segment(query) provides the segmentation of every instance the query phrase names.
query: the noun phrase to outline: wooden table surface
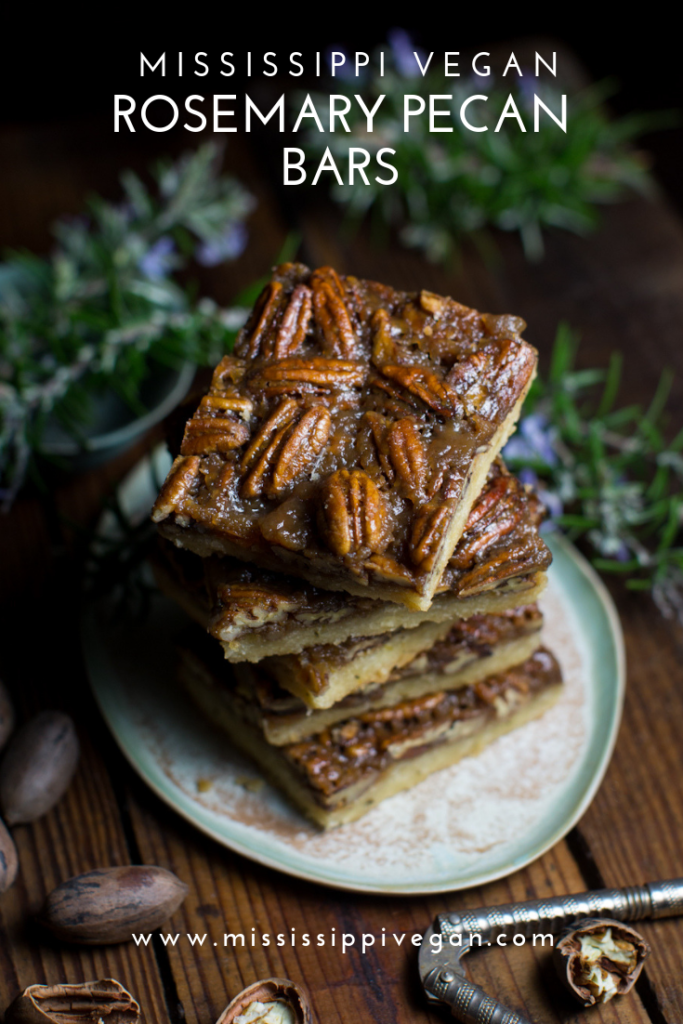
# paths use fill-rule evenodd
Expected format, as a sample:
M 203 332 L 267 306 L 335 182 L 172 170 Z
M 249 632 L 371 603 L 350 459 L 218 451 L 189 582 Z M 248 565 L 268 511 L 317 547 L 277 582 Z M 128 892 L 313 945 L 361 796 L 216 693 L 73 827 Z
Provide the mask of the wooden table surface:
M 48 495 L 26 494 L 0 523 L 1 672 L 23 717 L 43 707 L 60 707 L 75 717 L 84 750 L 74 784 L 57 807 L 37 823 L 13 829 L 22 867 L 16 885 L 0 898 L 0 1011 L 28 984 L 114 976 L 136 994 L 147 1020 L 211 1024 L 236 991 L 262 976 L 287 976 L 308 986 L 320 1024 L 374 1021 L 389 1023 L 448 1020 L 447 1012 L 427 1009 L 420 989 L 413 947 L 352 949 L 343 956 L 328 947 L 222 948 L 223 931 L 345 930 L 349 932 L 422 931 L 440 911 L 683 875 L 683 702 L 681 633 L 658 613 L 648 596 L 614 591 L 627 643 L 628 687 L 624 717 L 614 757 L 599 793 L 576 828 L 541 859 L 506 879 L 475 890 L 420 898 L 356 896 L 293 879 L 252 863 L 205 838 L 160 802 L 130 770 L 104 726 L 89 692 L 80 651 L 79 614 L 82 543 L 78 528 L 93 525 L 102 499 L 151 442 L 97 471 L 56 484 Z M 583 333 L 583 361 L 603 365 L 614 348 L 625 352 L 625 398 L 647 401 L 664 365 L 678 372 L 671 408 L 679 427 L 683 386 L 683 228 L 665 201 L 636 200 L 606 210 L 600 231 L 586 240 L 559 233 L 549 238 L 545 261 L 535 266 L 525 262 L 515 238 L 501 238 L 498 262 L 488 267 L 470 253 L 453 272 L 437 268 L 397 246 L 377 249 L 364 235 L 348 240 L 334 211 L 323 205 L 297 205 L 302 196 L 282 195 L 268 176 L 268 160 L 234 139 L 225 160 L 257 193 L 261 203 L 251 221 L 251 242 L 242 260 L 206 274 L 203 286 L 223 302 L 270 265 L 289 227 L 302 232 L 301 256 L 312 265 L 326 264 L 408 289 L 426 287 L 489 311 L 520 313 L 529 323 L 527 335 L 546 359 L 558 321 L 565 319 Z M 77 122 L 63 126 L 4 129 L 0 138 L 0 244 L 46 249 L 49 222 L 60 213 L 79 210 L 85 195 L 94 189 L 115 196 L 118 171 L 125 166 L 144 167 L 150 155 L 188 141 L 112 136 L 109 124 Z M 141 862 L 167 866 L 189 885 L 189 895 L 165 931 L 210 934 L 210 944 L 164 946 L 158 937 L 146 948 L 127 945 L 81 949 L 51 942 L 32 925 L 32 918 L 48 891 L 65 878 L 96 867 Z M 633 994 L 582 1014 L 555 980 L 547 949 L 499 949 L 469 958 L 471 976 L 497 998 L 536 1021 L 683 1021 L 683 919 L 641 926 L 654 951 Z

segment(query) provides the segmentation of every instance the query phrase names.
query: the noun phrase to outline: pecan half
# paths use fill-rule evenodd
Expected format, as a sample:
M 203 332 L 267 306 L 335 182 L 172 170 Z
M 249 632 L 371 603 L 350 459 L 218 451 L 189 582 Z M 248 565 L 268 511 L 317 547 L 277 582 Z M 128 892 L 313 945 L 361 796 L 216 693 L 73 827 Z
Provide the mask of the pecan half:
M 419 429 L 413 420 L 405 418 L 393 424 L 387 435 L 387 445 L 391 461 L 394 468 L 400 492 L 415 502 L 424 500 L 429 468 L 426 450 Z
M 239 637 L 244 631 L 284 622 L 290 614 L 297 612 L 304 602 L 301 596 L 278 593 L 271 588 L 263 589 L 255 585 L 234 583 L 217 588 L 216 596 L 220 611 L 212 619 L 209 625 L 209 632 L 215 637 L 226 641 Z
M 375 554 L 368 561 L 364 563 L 364 567 L 378 577 L 388 583 L 400 586 L 413 586 L 414 582 L 414 578 L 408 569 L 401 565 L 394 559 L 389 556 L 380 554 Z
M 300 284 L 293 291 L 275 340 L 272 354 L 277 358 L 284 358 L 297 352 L 303 344 L 310 325 L 312 314 L 312 294 L 310 289 L 304 285 Z
M 390 541 L 391 520 L 379 489 L 367 474 L 361 470 L 348 471 L 344 469 L 336 471 L 326 480 L 321 489 L 321 529 L 328 547 L 336 554 L 341 556 L 356 552 L 364 548 L 376 553 L 381 553 Z
M 434 371 L 421 367 L 415 367 L 396 365 L 386 365 L 381 369 L 384 375 L 418 397 L 430 407 L 443 416 L 451 418 L 462 408 L 462 404 L 456 392 Z
M 362 466 L 367 472 L 384 475 L 389 482 L 394 480 L 394 468 L 388 453 L 386 438 L 392 422 L 391 420 L 379 413 L 371 411 L 365 413 L 362 419 L 357 438 L 357 448 Z
M 258 459 L 252 471 L 242 484 L 241 493 L 245 498 L 256 497 L 265 492 L 269 498 L 276 498 L 284 494 L 306 468 L 310 467 L 325 446 L 330 432 L 332 420 L 329 411 L 323 406 L 316 406 L 306 412 L 294 427 L 294 420 L 299 408 L 295 402 L 290 400 L 282 404 L 264 427 L 263 436 L 256 439 L 245 456 L 242 464 L 248 466 Z
M 473 530 L 482 519 L 493 511 L 514 483 L 513 478 L 506 474 L 500 476 L 480 494 L 470 512 L 465 528 L 466 532 Z
M 497 480 L 475 505 L 468 519 L 465 535 L 450 560 L 450 564 L 457 568 L 467 568 L 472 564 L 479 553 L 485 549 L 491 547 L 512 531 L 519 523 L 526 513 L 526 503 L 519 500 L 519 485 L 513 477 L 503 476 Z
M 544 569 L 548 567 L 549 558 L 536 542 L 509 551 L 498 549 L 490 554 L 484 553 L 482 562 L 475 562 L 472 568 L 463 573 L 450 563 L 443 579 L 449 574 L 452 567 L 459 573 L 455 586 L 458 595 L 463 597 L 501 586 L 507 580 L 515 580 L 515 589 L 522 589 L 528 585 L 533 585 L 533 574 L 539 569 Z
M 267 476 L 275 464 L 279 452 L 290 430 L 290 424 L 287 424 L 275 433 L 251 472 L 241 485 L 240 492 L 243 498 L 254 498 L 259 496 L 263 493 Z
M 384 309 L 379 309 L 374 314 L 371 321 L 374 332 L 372 354 L 372 363 L 381 371 L 386 364 L 396 363 L 400 356 L 400 349 L 392 336 L 389 313 Z
M 445 535 L 450 525 L 457 504 L 453 499 L 440 502 L 433 501 L 423 506 L 414 522 L 410 543 L 410 552 L 412 560 L 420 569 L 428 571 L 432 570 L 436 562 Z
M 439 295 L 423 289 L 420 293 L 419 298 L 419 302 L 422 309 L 436 317 L 440 315 L 448 303 L 447 299 Z
M 479 418 L 485 421 L 491 417 L 490 397 L 494 392 L 496 404 L 501 410 L 506 410 L 512 406 L 534 375 L 536 368 L 536 357 L 526 344 L 513 337 L 500 342 L 489 342 L 466 359 L 454 365 L 446 378 L 449 386 L 457 393 L 467 415 L 477 426 Z
M 345 360 L 326 359 L 320 356 L 308 360 L 299 358 L 282 360 L 263 367 L 253 380 L 253 386 L 264 391 L 267 396 L 283 394 L 323 393 L 363 385 L 367 376 L 367 368 L 361 363 Z
M 248 328 L 245 328 L 245 334 L 240 340 L 240 352 L 246 342 L 247 346 L 247 359 L 253 359 L 260 355 L 262 346 L 268 335 L 273 328 L 282 304 L 283 296 L 283 284 L 278 281 L 271 281 L 263 291 L 256 305 L 255 316 L 251 318 L 254 323 L 248 342 L 246 340 Z
M 238 384 L 243 378 L 245 371 L 245 364 L 243 360 L 231 355 L 225 355 L 217 365 L 213 373 L 212 378 L 211 391 L 220 391 L 225 389 L 231 384 Z
M 323 449 L 329 436 L 332 422 L 329 411 L 323 406 L 315 406 L 304 415 L 281 447 L 273 472 L 271 481 L 266 487 L 266 495 L 271 498 L 281 496 L 307 467 L 311 465 Z
M 253 412 L 253 402 L 248 398 L 235 394 L 217 394 L 210 393 L 202 397 L 200 408 L 211 411 L 220 410 L 237 413 L 240 417 L 246 421 L 250 419 Z
M 263 423 L 250 444 L 242 459 L 241 464 L 242 469 L 248 469 L 264 451 L 274 434 L 283 427 L 293 422 L 300 408 L 294 399 L 288 398 L 281 402 L 268 419 Z
M 180 450 L 182 455 L 199 455 L 217 452 L 227 452 L 240 447 L 247 441 L 250 435 L 249 427 L 243 420 L 230 417 L 224 417 L 204 418 L 194 417 L 186 423 L 185 433 Z
M 192 486 L 198 475 L 200 467 L 200 460 L 198 456 L 184 456 L 180 455 L 175 461 L 153 507 L 152 518 L 154 522 L 159 522 L 177 510 L 189 493 Z
M 344 358 L 353 358 L 357 352 L 357 339 L 345 301 L 344 288 L 336 271 L 330 267 L 322 267 L 311 275 L 311 284 L 313 291 L 313 305 L 316 323 L 322 332 L 325 353 Z

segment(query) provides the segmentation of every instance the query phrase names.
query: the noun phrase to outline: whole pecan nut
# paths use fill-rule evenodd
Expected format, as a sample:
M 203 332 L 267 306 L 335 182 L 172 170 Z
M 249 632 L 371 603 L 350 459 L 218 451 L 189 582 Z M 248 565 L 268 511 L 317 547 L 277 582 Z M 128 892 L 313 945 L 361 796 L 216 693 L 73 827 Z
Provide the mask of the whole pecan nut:
M 250 433 L 248 425 L 240 418 L 218 416 L 211 418 L 202 417 L 196 415 L 187 422 L 184 436 L 181 446 L 181 454 L 187 456 L 209 454 L 215 452 L 227 452 L 240 447 L 248 440 Z
M 284 1024 L 315 1024 L 308 996 L 303 988 L 288 979 L 268 978 L 254 983 L 240 992 L 221 1013 L 216 1024 L 237 1024 L 244 1019 L 256 1024 L 262 1021 L 278 1020 Z M 271 1014 L 267 1015 L 270 1007 Z

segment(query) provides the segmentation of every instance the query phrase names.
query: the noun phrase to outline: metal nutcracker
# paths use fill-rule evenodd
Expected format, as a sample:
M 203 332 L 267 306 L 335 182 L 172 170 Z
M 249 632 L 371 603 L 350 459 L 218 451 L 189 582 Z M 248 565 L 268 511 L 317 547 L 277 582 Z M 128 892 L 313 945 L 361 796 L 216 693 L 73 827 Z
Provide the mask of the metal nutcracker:
M 528 937 L 559 933 L 568 925 L 585 917 L 606 917 L 621 921 L 635 921 L 647 918 L 661 918 L 683 914 L 683 877 L 624 889 L 606 889 L 572 895 L 479 908 L 462 912 L 439 915 L 424 935 L 419 954 L 420 977 L 429 1001 L 448 1005 L 457 1019 L 468 1024 L 530 1024 L 526 1018 L 502 1005 L 469 980 L 461 959 L 472 948 L 491 946 L 504 937 L 509 941 L 516 933 Z

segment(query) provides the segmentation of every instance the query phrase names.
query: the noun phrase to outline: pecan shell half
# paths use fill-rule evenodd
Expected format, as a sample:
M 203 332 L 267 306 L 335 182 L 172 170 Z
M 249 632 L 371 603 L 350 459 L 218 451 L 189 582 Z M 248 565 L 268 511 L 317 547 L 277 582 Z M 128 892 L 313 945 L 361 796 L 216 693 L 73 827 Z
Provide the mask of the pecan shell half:
M 115 979 L 108 978 L 100 980 L 73 984 L 41 985 L 37 984 L 28 987 L 17 997 L 6 1011 L 5 1020 L 8 1024 L 137 1024 L 140 1018 L 140 1006 L 130 993 Z
M 264 1017 L 270 1003 L 281 1003 L 289 1011 L 286 1015 L 289 1024 L 315 1024 L 308 995 L 303 988 L 288 979 L 268 978 L 256 982 L 241 991 L 224 1010 L 215 1024 L 233 1024 L 244 1015 L 252 1007 L 263 1008 Z M 254 1018 L 250 1015 L 249 1019 L 259 1024 L 260 1016 Z

